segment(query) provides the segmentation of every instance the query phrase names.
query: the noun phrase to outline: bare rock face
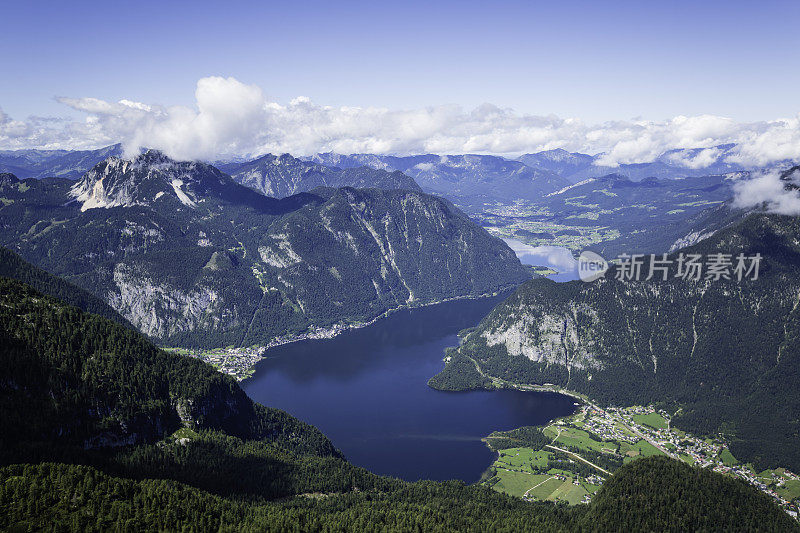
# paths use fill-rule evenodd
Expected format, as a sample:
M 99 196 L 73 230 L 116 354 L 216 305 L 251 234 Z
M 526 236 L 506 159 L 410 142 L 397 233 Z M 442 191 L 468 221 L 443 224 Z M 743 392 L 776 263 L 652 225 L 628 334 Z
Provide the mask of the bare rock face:
M 178 203 L 184 206 L 196 207 L 196 203 L 201 197 L 201 191 L 217 185 L 223 186 L 231 179 L 212 166 L 195 162 L 179 162 L 171 160 L 159 152 L 150 150 L 131 160 L 112 157 L 98 164 L 89 171 L 71 187 L 70 194 L 81 206 L 81 211 L 100 208 L 148 206 L 157 201 Z
M 601 363 L 595 356 L 595 343 L 589 332 L 596 328 L 598 321 L 598 312 L 590 306 L 570 304 L 567 309 L 561 312 L 549 310 L 544 305 L 536 308 L 521 307 L 501 321 L 480 333 L 488 347 L 502 346 L 510 356 L 522 356 L 536 363 L 559 365 L 582 370 L 602 367 Z

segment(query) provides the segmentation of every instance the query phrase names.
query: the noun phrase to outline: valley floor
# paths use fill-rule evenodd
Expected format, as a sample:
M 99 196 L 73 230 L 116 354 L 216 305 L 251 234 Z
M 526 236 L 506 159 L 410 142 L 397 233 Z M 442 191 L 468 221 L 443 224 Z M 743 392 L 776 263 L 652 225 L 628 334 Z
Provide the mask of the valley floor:
M 752 465 L 739 463 L 722 438 L 701 438 L 671 427 L 669 415 L 652 407 L 601 408 L 588 401 L 572 416 L 556 420 L 543 428 L 543 433 L 551 442 L 537 450 L 529 447 L 499 447 L 515 440 L 506 432 L 494 433 L 486 438 L 489 445 L 498 450 L 498 457 L 490 469 L 490 477 L 483 482 L 501 492 L 531 500 L 563 501 L 570 504 L 587 503 L 609 475 L 617 468 L 640 457 L 662 455 L 746 481 L 772 497 L 790 515 L 797 518 L 800 501 L 800 476 L 783 468 L 756 472 Z

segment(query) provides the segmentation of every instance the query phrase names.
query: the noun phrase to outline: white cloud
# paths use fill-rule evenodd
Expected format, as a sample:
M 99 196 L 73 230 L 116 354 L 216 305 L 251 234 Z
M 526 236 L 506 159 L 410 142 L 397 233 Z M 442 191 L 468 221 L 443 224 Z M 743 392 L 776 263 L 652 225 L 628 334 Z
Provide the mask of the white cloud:
M 531 246 L 516 240 L 510 239 L 503 239 L 520 259 L 523 264 L 527 264 L 539 266 L 548 266 L 562 273 L 574 271 L 577 265 L 577 261 L 566 247 L 545 245 L 539 246 Z
M 786 188 L 787 184 L 800 185 L 800 171 L 796 171 L 786 180 L 782 180 L 780 172 L 770 171 L 757 174 L 751 178 L 734 183 L 734 206 L 744 208 L 764 208 L 771 213 L 796 216 L 800 214 L 800 192 L 794 188 Z
M 454 105 L 433 106 L 421 109 L 397 110 L 375 107 L 331 107 L 317 104 L 302 95 L 285 104 L 269 100 L 259 87 L 242 83 L 234 78 L 208 77 L 197 82 L 194 107 L 153 105 L 124 99 L 114 103 L 94 98 L 57 98 L 60 102 L 87 115 L 84 121 L 47 122 L 31 118 L 23 122 L 15 121 L 0 112 L 0 148 L 90 148 L 122 141 L 130 154 L 142 147 L 159 148 L 175 158 L 208 159 L 232 155 L 246 156 L 288 152 L 300 156 L 319 152 L 399 154 L 420 153 L 487 153 L 511 155 L 558 148 L 601 155 L 598 164 L 613 166 L 624 163 L 650 162 L 671 148 L 704 148 L 692 156 L 676 155 L 673 162 L 694 169 L 713 163 L 718 156 L 749 167 L 800 157 L 800 116 L 767 122 L 739 123 L 728 118 L 709 115 L 675 117 L 662 122 L 637 120 L 587 124 L 578 119 L 520 114 L 488 103 L 469 111 Z M 737 148 L 730 152 L 717 152 L 715 145 L 736 142 Z
M 720 148 L 705 148 L 693 154 L 688 154 L 685 152 L 678 152 L 670 155 L 666 158 L 670 163 L 692 169 L 697 169 L 707 167 L 717 162 L 723 152 Z
M 26 124 L 22 122 L 13 120 L 0 108 L 0 139 L 6 137 L 11 139 L 22 138 L 30 135 L 31 128 Z
M 741 146 L 738 154 L 732 157 L 733 161 L 748 164 L 763 165 L 774 161 L 791 160 L 797 160 L 800 156 L 800 113 L 791 119 L 784 119 L 760 124 L 758 128 L 748 131 L 742 132 Z

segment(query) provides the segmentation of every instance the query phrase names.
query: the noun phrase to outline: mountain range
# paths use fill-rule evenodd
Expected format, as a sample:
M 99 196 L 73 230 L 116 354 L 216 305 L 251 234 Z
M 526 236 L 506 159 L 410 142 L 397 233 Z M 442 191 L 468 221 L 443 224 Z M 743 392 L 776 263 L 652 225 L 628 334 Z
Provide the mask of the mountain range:
M 311 334 L 327 334 L 339 328 L 366 323 L 393 309 L 492 293 L 509 288 L 531 277 L 507 245 L 487 233 L 448 201 L 411 189 L 319 188 L 280 199 L 271 198 L 235 182 L 231 177 L 205 162 L 176 162 L 153 150 L 130 160 L 112 157 L 96 165 L 78 181 L 57 178 L 20 180 L 6 173 L 0 180 L 0 242 L 33 263 L 99 296 L 141 331 L 165 342 L 195 346 L 254 345 Z
M 340 170 L 364 167 L 392 172 L 401 172 L 414 179 L 428 192 L 443 195 L 454 200 L 460 198 L 476 201 L 481 195 L 498 199 L 530 199 L 542 191 L 551 192 L 568 184 L 616 173 L 637 182 L 647 178 L 675 178 L 696 177 L 747 170 L 743 165 L 728 160 L 734 153 L 735 145 L 728 144 L 700 149 L 676 149 L 665 152 L 647 163 L 624 163 L 614 166 L 603 163 L 604 154 L 591 155 L 559 149 L 525 154 L 514 159 L 483 155 L 437 155 L 431 154 L 407 156 L 323 153 L 297 160 L 286 154 L 280 156 L 266 155 L 250 160 L 220 161 L 213 164 L 238 180 L 271 196 L 281 197 L 312 189 L 317 186 L 362 186 L 364 177 L 341 175 Z M 75 180 L 107 157 L 122 155 L 122 146 L 118 144 L 95 150 L 72 151 L 66 150 L 0 150 L 0 172 L 12 173 L 21 178 L 65 177 Z M 404 179 L 399 176 L 388 178 L 379 174 L 369 178 L 373 184 L 385 179 Z M 496 192 L 485 186 L 490 183 L 499 188 Z M 520 188 L 517 195 L 511 187 L 516 184 Z M 414 187 L 407 179 L 404 187 Z M 337 169 L 328 172 L 323 167 Z
M 0 172 L 13 173 L 21 179 L 33 178 L 58 177 L 70 179 L 77 179 L 99 162 L 109 157 L 122 155 L 123 150 L 120 143 L 94 150 L 40 150 L 36 149 L 22 150 L 0 150 Z
M 610 166 L 602 164 L 603 154 L 591 155 L 557 149 L 527 154 L 514 160 L 488 155 L 432 155 L 397 156 L 325 153 L 303 158 L 269 154 L 250 160 L 222 161 L 214 164 L 237 182 L 270 197 L 283 198 L 320 187 L 342 187 L 417 190 L 447 198 L 495 235 L 519 240 L 528 245 L 564 246 L 575 252 L 588 248 L 607 255 L 638 252 L 663 252 L 696 239 L 686 228 L 701 224 L 705 214 L 734 196 L 731 185 L 746 174 L 741 165 L 728 161 L 736 147 L 730 144 L 702 149 L 678 149 L 665 152 L 651 162 Z M 0 168 L 21 177 L 64 176 L 75 180 L 107 156 L 122 153 L 120 144 L 93 151 L 56 151 L 25 150 L 0 152 Z
M 728 156 L 732 155 L 736 145 L 728 144 L 704 149 L 676 149 L 665 152 L 650 162 L 636 163 L 624 163 L 614 166 L 603 163 L 604 154 L 591 155 L 559 149 L 548 150 L 519 156 L 515 159 L 542 176 L 558 176 L 573 183 L 610 174 L 616 174 L 637 182 L 647 178 L 672 178 L 695 177 L 733 172 L 747 169 L 740 164 L 727 161 Z M 362 166 L 403 171 L 416 179 L 424 187 L 433 186 L 439 177 L 458 172 L 459 168 L 467 170 L 464 174 L 482 171 L 488 175 L 494 172 L 510 173 L 519 168 L 511 164 L 511 160 L 494 156 L 478 155 L 463 155 L 441 156 L 437 155 L 389 156 L 369 154 L 355 154 L 345 155 L 332 153 L 314 155 L 308 159 L 328 166 L 344 168 Z
M 603 153 L 594 156 L 558 149 L 523 155 L 515 161 L 487 155 L 455 155 L 385 156 L 370 154 L 343 155 L 332 153 L 318 154 L 307 159 L 334 168 L 368 166 L 378 169 L 400 171 L 414 178 L 424 190 L 448 198 L 495 235 L 520 241 L 531 246 L 563 246 L 574 252 L 590 249 L 611 257 L 620 253 L 663 252 L 692 242 L 701 234 L 687 229 L 702 225 L 707 218 L 709 227 L 714 227 L 715 210 L 725 203 L 728 211 L 734 194 L 733 184 L 751 174 L 743 166 L 726 160 L 734 154 L 735 144 L 703 149 L 672 150 L 659 156 L 653 162 L 614 166 L 602 165 Z
M 507 202 L 519 199 L 532 200 L 569 185 L 569 181 L 553 172 L 529 166 L 519 161 L 514 161 L 495 156 L 479 155 L 424 155 L 403 157 L 356 154 L 348 156 L 330 153 L 313 156 L 309 160 L 328 166 L 342 168 L 351 168 L 363 166 L 401 172 L 413 178 L 427 192 L 443 196 L 458 204 L 471 210 L 488 202 L 500 201 Z
M 398 189 L 418 191 L 422 190 L 413 179 L 398 171 L 391 172 L 366 166 L 343 169 L 329 167 L 295 158 L 288 154 L 277 156 L 269 154 L 253 160 L 240 163 L 228 163 L 218 165 L 221 170 L 231 175 L 237 182 L 260 192 L 267 196 L 281 198 L 302 192 L 307 192 L 319 187 L 340 187 Z
M 633 181 L 640 181 L 647 178 L 675 178 L 698 177 L 709 175 L 729 173 L 748 169 L 742 165 L 727 161 L 728 156 L 733 155 L 735 144 L 727 144 L 703 149 L 673 149 L 660 155 L 650 162 L 636 163 L 623 163 L 616 166 L 602 164 L 604 153 L 593 156 L 557 149 L 522 155 L 518 160 L 532 167 L 545 169 L 555 173 L 575 183 L 591 178 L 599 177 L 610 174 L 615 174 L 626 177 Z

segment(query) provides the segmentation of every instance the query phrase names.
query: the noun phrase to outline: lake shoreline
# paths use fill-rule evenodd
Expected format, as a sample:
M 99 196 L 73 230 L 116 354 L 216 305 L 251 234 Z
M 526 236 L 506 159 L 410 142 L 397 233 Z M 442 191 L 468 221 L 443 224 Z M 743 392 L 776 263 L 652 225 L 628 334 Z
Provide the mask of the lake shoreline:
M 366 328 L 361 328 L 333 338 L 290 343 L 275 348 L 260 362 L 254 376 L 243 383 L 244 390 L 254 401 L 283 410 L 323 431 L 352 463 L 376 473 L 413 481 L 419 479 L 447 480 L 458 479 L 468 483 L 479 482 L 483 473 L 496 460 L 496 454 L 482 440 L 492 432 L 542 424 L 573 412 L 575 399 L 556 393 L 507 390 L 485 391 L 464 391 L 459 394 L 444 394 L 426 385 L 428 378 L 437 372 L 445 348 L 457 343 L 457 333 L 476 324 L 506 295 L 501 294 L 491 298 L 471 298 L 420 307 L 397 313 Z
M 366 322 L 353 324 L 338 323 L 326 328 L 318 328 L 312 331 L 294 335 L 286 335 L 275 339 L 264 345 L 256 345 L 249 347 L 255 349 L 263 349 L 264 356 L 252 364 L 253 373 L 236 380 L 241 382 L 253 377 L 255 368 L 258 363 L 269 357 L 266 353 L 275 348 L 307 340 L 330 340 L 344 333 L 361 329 L 368 327 L 398 312 L 425 308 L 451 302 L 477 300 L 496 297 L 505 293 L 509 295 L 521 285 L 517 284 L 494 292 L 477 295 L 458 296 L 432 302 L 423 303 L 418 305 L 406 305 L 389 309 Z

